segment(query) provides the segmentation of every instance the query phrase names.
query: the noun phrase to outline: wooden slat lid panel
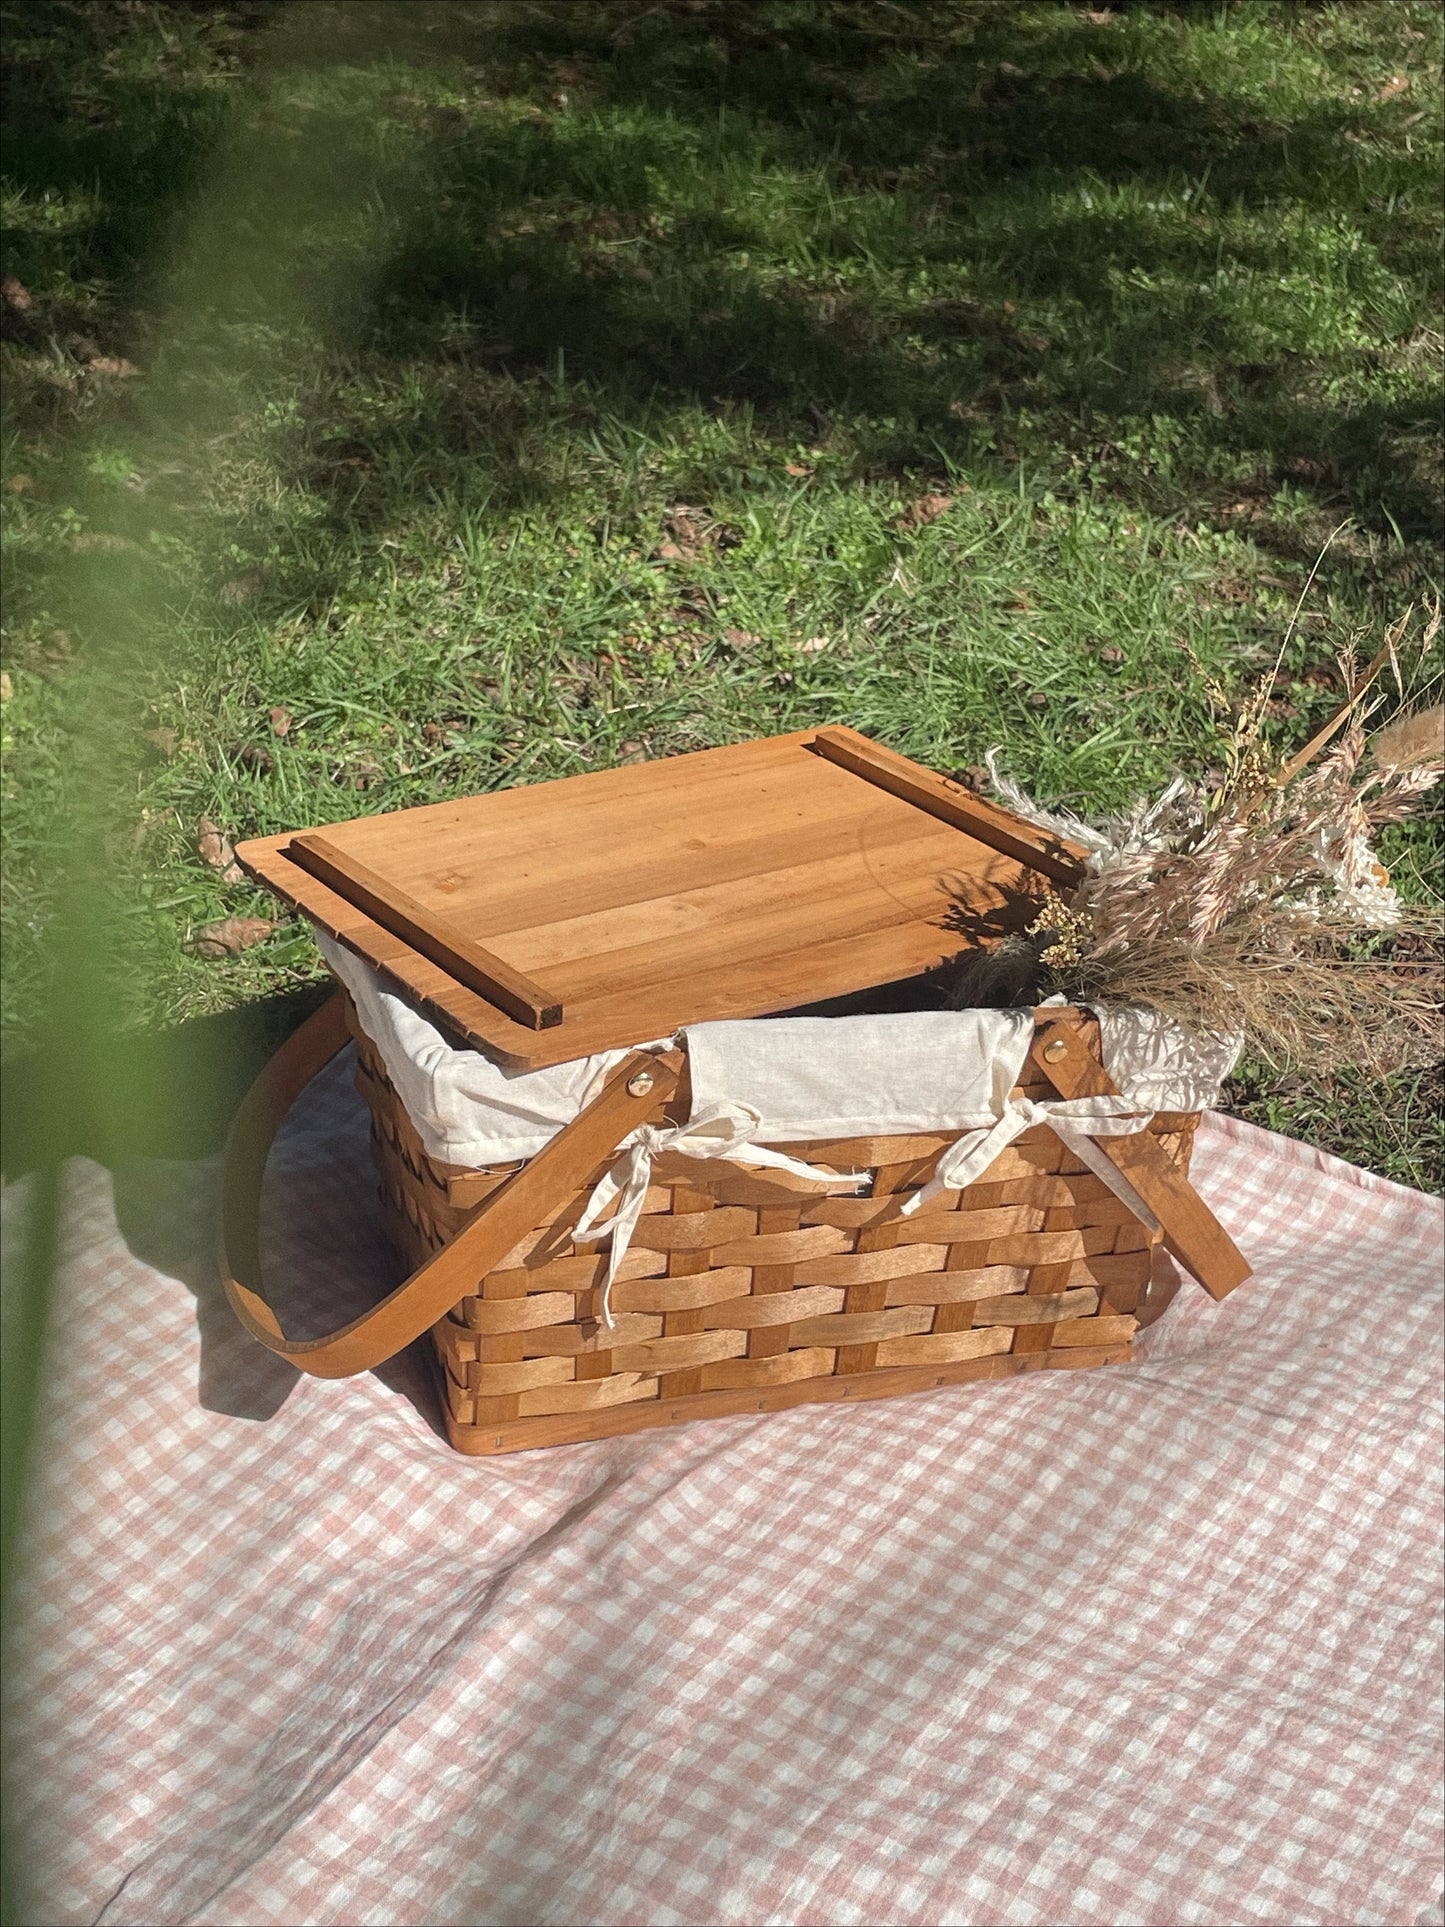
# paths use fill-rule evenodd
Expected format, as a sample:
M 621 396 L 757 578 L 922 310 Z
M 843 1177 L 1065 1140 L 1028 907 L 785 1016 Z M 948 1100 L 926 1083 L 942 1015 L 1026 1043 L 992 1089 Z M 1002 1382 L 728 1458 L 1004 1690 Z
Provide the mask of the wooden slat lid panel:
M 245 868 L 372 964 L 453 1033 L 508 1065 L 533 1068 L 663 1035 L 686 1023 L 762 1015 L 913 975 L 965 947 L 969 920 L 992 933 L 1022 926 L 1069 852 L 951 784 L 848 731 L 806 732 L 325 827 L 326 850 L 372 883 L 370 899 L 332 866 L 290 858 L 291 835 L 252 840 L 236 851 Z M 406 908 L 424 925 L 407 941 Z M 1038 848 L 1037 870 L 1019 859 L 1030 846 Z M 454 966 L 447 967 L 446 932 L 454 933 Z M 383 900 L 389 882 L 400 916 Z

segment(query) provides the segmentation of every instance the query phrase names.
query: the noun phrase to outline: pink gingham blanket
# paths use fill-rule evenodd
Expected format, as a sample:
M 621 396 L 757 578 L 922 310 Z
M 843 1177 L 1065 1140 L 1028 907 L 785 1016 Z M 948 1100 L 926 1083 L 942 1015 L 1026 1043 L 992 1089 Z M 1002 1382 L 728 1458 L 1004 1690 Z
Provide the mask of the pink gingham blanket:
M 231 1324 L 210 1268 L 215 1166 L 76 1167 L 13 1688 L 12 1817 L 26 1840 L 27 1920 L 43 1923 L 1280 1923 L 1425 1923 L 1440 1893 L 1440 1211 L 1431 1201 L 1238 1122 L 1208 1119 L 1197 1142 L 1197 1179 L 1258 1269 L 1222 1307 L 1189 1284 L 1129 1368 L 1043 1375 L 851 1407 L 807 1407 L 482 1462 L 455 1456 L 429 1424 L 414 1361 L 346 1383 L 301 1380 Z M 341 1063 L 313 1084 L 273 1159 L 267 1224 L 292 1326 L 325 1323 L 380 1289 L 364 1118 Z

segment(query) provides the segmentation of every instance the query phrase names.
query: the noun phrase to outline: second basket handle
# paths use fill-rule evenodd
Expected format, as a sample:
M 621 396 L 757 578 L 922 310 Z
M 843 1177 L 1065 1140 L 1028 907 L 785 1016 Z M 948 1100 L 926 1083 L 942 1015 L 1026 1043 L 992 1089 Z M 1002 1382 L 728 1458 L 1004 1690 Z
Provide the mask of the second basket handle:
M 577 1190 L 635 1127 L 655 1116 L 674 1091 L 684 1063 L 682 1052 L 634 1052 L 615 1069 L 591 1104 L 474 1210 L 455 1237 L 386 1298 L 341 1329 L 318 1339 L 288 1339 L 261 1291 L 258 1226 L 260 1192 L 268 1151 L 281 1121 L 310 1078 L 348 1042 L 343 995 L 339 992 L 278 1050 L 249 1090 L 232 1127 L 226 1149 L 219 1257 L 224 1291 L 238 1319 L 251 1336 L 302 1371 L 320 1377 L 345 1377 L 373 1368 L 406 1347 L 479 1286 L 481 1279 L 568 1194 Z
M 1164 1246 L 1218 1301 L 1252 1275 L 1250 1267 L 1221 1224 L 1148 1131 L 1095 1140 L 1100 1151 L 1124 1174 L 1132 1187 L 1154 1213 L 1162 1230 Z M 1085 1013 L 1055 1012 L 1042 1006 L 1036 1013 L 1037 1030 L 1029 1056 L 1064 1098 L 1121 1094 L 1080 1031 L 1079 1018 Z

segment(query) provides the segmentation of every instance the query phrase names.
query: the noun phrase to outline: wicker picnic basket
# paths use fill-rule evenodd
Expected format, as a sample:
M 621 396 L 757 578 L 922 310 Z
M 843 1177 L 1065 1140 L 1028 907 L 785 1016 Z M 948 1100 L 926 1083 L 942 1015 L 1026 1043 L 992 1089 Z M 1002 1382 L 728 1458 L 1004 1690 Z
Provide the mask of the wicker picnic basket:
M 824 1173 L 868 1174 L 839 1196 L 836 1180 L 663 1150 L 652 1160 L 640 1212 L 603 1303 L 608 1257 L 572 1234 L 630 1133 L 685 1125 L 692 1104 L 686 1048 L 662 1045 L 629 1052 L 581 1112 L 531 1158 L 477 1169 L 446 1164 L 430 1156 L 348 994 L 341 989 L 270 1064 L 243 1106 L 228 1149 L 222 1270 L 234 1310 L 255 1337 L 305 1370 L 330 1377 L 367 1369 L 429 1331 L 451 1443 L 465 1453 L 498 1453 L 809 1401 L 876 1397 L 1048 1368 L 1093 1366 L 1127 1361 L 1137 1324 L 1158 1308 L 1150 1277 L 1160 1242 L 1218 1297 L 1249 1270 L 1186 1179 L 1197 1113 L 1155 1114 L 1141 1131 L 1099 1140 L 1152 1225 L 1042 1123 L 1015 1137 L 975 1183 L 912 1203 L 955 1137 L 947 1132 L 828 1139 L 774 1147 Z M 269 1145 L 280 1120 L 312 1074 L 350 1039 L 356 1045 L 357 1083 L 369 1106 L 386 1238 L 411 1276 L 375 1309 L 326 1339 L 287 1341 L 261 1290 L 255 1210 Z M 1087 1011 L 1051 1006 L 1034 1012 L 1035 1032 L 1014 1095 L 1042 1101 L 1119 1094 L 1104 1069 L 1097 1022 Z

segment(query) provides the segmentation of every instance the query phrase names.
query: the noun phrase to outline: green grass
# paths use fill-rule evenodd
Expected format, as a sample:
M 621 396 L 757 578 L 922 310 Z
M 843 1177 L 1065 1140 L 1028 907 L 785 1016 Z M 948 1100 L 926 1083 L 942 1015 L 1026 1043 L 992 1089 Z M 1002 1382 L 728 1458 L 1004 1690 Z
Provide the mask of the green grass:
M 32 1049 L 83 945 L 107 1018 L 144 1030 L 197 1021 L 317 980 L 317 953 L 296 922 L 232 963 L 202 962 L 187 946 L 201 924 L 274 906 L 205 869 L 194 846 L 203 815 L 236 838 L 840 719 L 942 768 L 976 762 L 991 744 L 1039 795 L 1106 807 L 1208 758 L 1208 707 L 1190 656 L 1235 687 L 1271 663 L 1312 562 L 1339 525 L 1288 650 L 1275 724 L 1299 739 L 1332 705 L 1334 649 L 1438 589 L 1440 15 L 1428 4 L 1141 6 L 1094 13 L 1049 5 L 815 3 L 351 6 L 26 5 L 9 6 L 10 103 L 3 139 L 5 266 L 30 299 L 5 308 L 5 1029 L 12 1051 Z M 1247 1113 L 1415 1183 L 1439 1182 L 1443 1148 L 1416 1076 L 1384 1089 L 1324 1087 L 1288 1070 L 1246 1072 L 1236 1092 Z M 1411 888 L 1432 891 L 1437 830 L 1397 841 Z M 928 493 L 952 498 L 937 520 L 910 526 L 908 507 Z

